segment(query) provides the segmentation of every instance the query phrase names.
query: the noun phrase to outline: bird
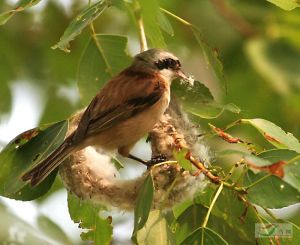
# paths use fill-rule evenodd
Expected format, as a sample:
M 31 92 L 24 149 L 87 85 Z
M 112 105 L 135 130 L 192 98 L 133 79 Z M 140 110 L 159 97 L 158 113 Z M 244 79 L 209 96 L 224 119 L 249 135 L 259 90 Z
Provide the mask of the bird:
M 21 177 L 24 182 L 29 181 L 31 186 L 33 187 L 39 184 L 69 156 L 73 153 L 89 146 L 99 147 L 105 151 L 117 150 L 120 155 L 127 157 L 146 164 L 147 162 L 131 154 L 130 151 L 137 141 L 149 132 L 159 120 L 164 113 L 168 106 L 170 101 L 170 90 L 171 82 L 176 78 L 187 80 L 189 79 L 182 70 L 181 64 L 178 58 L 170 52 L 162 49 L 153 48 L 142 52 L 133 57 L 131 65 L 109 80 L 95 96 L 85 110 L 75 131 L 65 138 L 63 142 L 52 153 Z

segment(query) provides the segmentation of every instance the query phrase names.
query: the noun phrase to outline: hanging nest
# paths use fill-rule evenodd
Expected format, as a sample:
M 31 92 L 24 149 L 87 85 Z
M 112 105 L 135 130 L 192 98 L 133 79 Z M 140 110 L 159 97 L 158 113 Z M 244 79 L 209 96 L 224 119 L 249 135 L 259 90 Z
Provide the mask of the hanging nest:
M 64 184 L 69 191 L 81 199 L 104 205 L 122 210 L 133 210 L 135 206 L 139 191 L 146 177 L 151 173 L 153 178 L 154 188 L 153 208 L 171 208 L 173 205 L 193 197 L 197 191 L 201 190 L 207 184 L 202 174 L 195 175 L 182 169 L 174 160 L 173 152 L 183 148 L 188 149 L 194 157 L 203 163 L 209 163 L 209 151 L 206 145 L 198 141 L 199 129 L 191 123 L 175 101 L 170 106 L 160 120 L 149 134 L 149 138 L 151 143 L 152 157 L 160 155 L 164 155 L 170 163 L 163 164 L 159 164 L 146 170 L 142 175 L 136 178 L 128 180 L 121 179 L 118 171 L 112 162 L 111 157 L 92 147 L 88 147 L 73 154 L 60 166 L 59 172 Z M 70 120 L 69 134 L 76 129 L 83 112 L 81 111 Z

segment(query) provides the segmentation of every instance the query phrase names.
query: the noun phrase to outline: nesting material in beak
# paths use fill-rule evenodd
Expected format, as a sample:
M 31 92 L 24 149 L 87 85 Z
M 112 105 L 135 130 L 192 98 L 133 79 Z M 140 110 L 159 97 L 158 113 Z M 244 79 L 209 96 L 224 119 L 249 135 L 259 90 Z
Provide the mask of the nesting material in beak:
M 178 70 L 177 71 L 177 75 L 180 79 L 181 81 L 187 83 L 192 86 L 194 85 L 194 78 L 192 76 L 188 76 L 180 69 Z

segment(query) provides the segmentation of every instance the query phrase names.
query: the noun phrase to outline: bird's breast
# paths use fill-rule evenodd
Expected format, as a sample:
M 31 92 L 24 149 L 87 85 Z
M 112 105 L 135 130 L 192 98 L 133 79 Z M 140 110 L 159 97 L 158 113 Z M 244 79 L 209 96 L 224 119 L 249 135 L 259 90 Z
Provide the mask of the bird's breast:
M 97 140 L 93 140 L 96 144 L 102 148 L 110 150 L 119 148 L 123 146 L 132 145 L 145 135 L 152 130 L 154 126 L 159 120 L 167 108 L 169 104 L 170 98 L 170 89 L 166 88 L 160 99 L 154 104 L 143 111 L 137 114 L 102 132 L 98 135 Z

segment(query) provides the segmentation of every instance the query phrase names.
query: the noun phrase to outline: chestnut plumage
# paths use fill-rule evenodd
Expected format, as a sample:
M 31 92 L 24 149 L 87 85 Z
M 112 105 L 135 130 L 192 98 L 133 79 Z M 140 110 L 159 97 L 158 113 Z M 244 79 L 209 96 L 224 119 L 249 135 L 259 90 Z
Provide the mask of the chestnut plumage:
M 170 99 L 170 89 L 171 81 L 176 78 L 188 79 L 181 70 L 181 66 L 178 58 L 171 53 L 158 49 L 150 49 L 135 56 L 131 65 L 113 78 L 100 90 L 92 100 L 84 112 L 76 130 L 65 139 L 63 143 L 46 158 L 31 170 L 22 176 L 22 180 L 30 182 L 32 186 L 39 184 L 71 154 L 88 146 L 95 146 L 107 151 L 116 150 L 122 155 L 126 157 L 130 157 L 130 150 L 138 140 L 150 131 L 163 114 L 168 106 Z

